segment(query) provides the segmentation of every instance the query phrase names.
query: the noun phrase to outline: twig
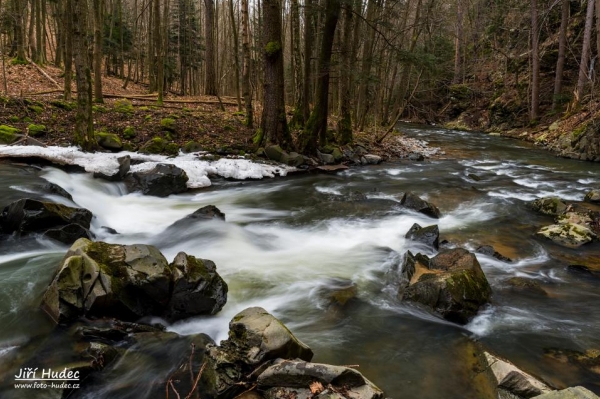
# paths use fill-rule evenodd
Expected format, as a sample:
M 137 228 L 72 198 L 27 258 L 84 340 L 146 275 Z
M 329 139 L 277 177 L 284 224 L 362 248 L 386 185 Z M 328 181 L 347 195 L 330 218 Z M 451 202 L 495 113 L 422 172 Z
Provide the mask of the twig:
M 169 379 L 168 384 L 169 385 L 170 385 L 174 392 L 177 397 L 177 399 L 181 399 L 179 394 L 177 390 L 175 388 L 173 384 L 172 379 Z M 168 387 L 167 389 L 167 399 L 168 399 Z
M 201 369 L 199 371 L 193 386 L 190 392 L 185 398 L 186 399 L 190 399 L 192 395 L 196 389 L 201 376 L 202 376 L 204 370 L 206 366 L 206 362 L 205 361 L 202 365 Z
M 232 399 L 236 399 L 241 397 L 246 393 L 253 391 L 257 386 L 257 384 L 255 384 L 250 387 L 250 388 L 236 396 Z
M 27 61 L 33 65 L 39 72 L 51 82 L 55 85 L 60 89 L 61 89 L 61 87 L 56 80 L 55 80 L 51 77 L 39 66 L 34 62 L 31 60 L 27 58 Z

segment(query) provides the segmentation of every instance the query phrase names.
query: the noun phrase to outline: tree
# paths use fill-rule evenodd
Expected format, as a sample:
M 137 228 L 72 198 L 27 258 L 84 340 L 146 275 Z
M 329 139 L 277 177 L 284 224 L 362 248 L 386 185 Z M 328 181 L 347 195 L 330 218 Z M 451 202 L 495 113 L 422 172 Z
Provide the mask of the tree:
M 352 142 L 351 96 L 351 81 L 352 61 L 351 56 L 353 17 L 354 11 L 352 5 L 352 0 L 346 0 L 344 4 L 344 12 L 343 29 L 340 54 L 341 59 L 340 66 L 340 90 L 339 113 L 338 132 L 340 143 L 345 144 Z
M 93 21 L 94 29 L 93 52 L 94 85 L 94 102 L 99 103 L 103 103 L 102 82 L 102 48 L 103 36 L 102 34 L 104 22 L 104 0 L 93 0 Z
M 537 0 L 531 0 L 531 66 L 532 70 L 531 83 L 531 102 L 530 119 L 533 121 L 538 119 L 539 113 L 539 89 L 540 85 L 539 78 L 540 69 L 539 62 L 539 35 L 538 12 Z
M 563 73 L 565 61 L 567 28 L 569 16 L 569 0 L 562 0 L 561 21 L 559 32 L 559 42 L 558 55 L 556 67 L 555 79 L 552 106 L 553 111 L 557 109 L 559 99 L 562 91 Z M 597 43 L 600 43 L 599 39 Z
M 250 83 L 250 71 L 251 59 L 250 48 L 249 25 L 248 0 L 241 0 L 242 32 L 243 71 L 242 72 L 242 92 L 244 98 L 246 118 L 246 124 L 249 128 L 253 128 L 253 118 L 252 95 Z
M 586 11 L 586 16 L 584 30 L 581 59 L 580 61 L 577 85 L 574 94 L 573 106 L 577 107 L 583 99 L 585 84 L 589 81 L 588 71 L 591 49 L 591 38 L 594 9 L 594 0 L 588 0 Z
M 261 124 L 261 131 L 257 141 L 261 143 L 278 144 L 285 148 L 291 146 L 292 142 L 287 123 L 285 109 L 284 84 L 283 51 L 281 36 L 282 31 L 281 24 L 281 9 L 279 0 L 262 0 L 262 7 L 263 13 L 262 48 L 264 63 L 264 91 L 263 110 Z
M 311 71 L 312 45 L 313 47 L 314 33 L 313 28 L 314 21 L 313 0 L 305 0 L 304 15 L 305 22 L 304 29 L 304 63 L 302 97 L 301 107 L 298 111 L 298 114 L 302 114 L 302 120 L 298 119 L 296 123 L 302 124 L 310 118 L 310 101 L 312 97 L 310 92 L 312 76 Z
M 205 8 L 205 38 L 206 44 L 205 67 L 205 95 L 217 95 L 217 84 L 215 51 L 214 32 L 214 0 L 204 0 Z
M 95 145 L 92 115 L 92 95 L 91 72 L 88 55 L 88 9 L 86 0 L 68 0 L 72 2 L 72 37 L 76 76 L 77 96 L 77 110 L 75 128 L 75 142 L 85 150 L 90 151 Z
M 327 2 L 325 13 L 325 20 L 319 58 L 319 73 L 317 85 L 316 103 L 304 130 L 301 145 L 303 152 L 310 153 L 316 152 L 317 148 L 317 140 L 322 147 L 327 144 L 327 139 L 326 135 L 327 131 L 328 107 L 330 72 L 330 67 L 334 37 L 337 24 L 339 17 L 341 6 L 341 0 L 331 0 Z

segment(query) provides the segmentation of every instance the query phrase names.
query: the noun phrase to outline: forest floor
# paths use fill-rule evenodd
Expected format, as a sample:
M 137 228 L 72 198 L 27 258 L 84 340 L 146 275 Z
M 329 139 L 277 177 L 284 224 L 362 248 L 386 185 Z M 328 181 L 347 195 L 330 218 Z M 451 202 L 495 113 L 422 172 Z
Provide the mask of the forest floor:
M 125 90 L 122 79 L 110 76 L 103 78 L 104 103 L 92 106 L 95 131 L 118 134 L 126 150 L 136 151 L 147 142 L 158 136 L 182 148 L 193 142 L 194 148 L 223 155 L 253 154 L 257 149 L 253 141 L 255 131 L 244 124 L 245 114 L 239 110 L 236 99 L 231 97 L 195 96 L 181 96 L 171 93 L 166 94 L 162 107 L 156 104 L 156 97 L 148 94 L 147 86 L 130 82 Z M 6 64 L 6 86 L 8 94 L 0 104 L 0 125 L 5 125 L 19 129 L 21 133 L 28 133 L 32 125 L 43 125 L 46 132 L 34 138 L 46 145 L 68 146 L 73 144 L 75 117 L 75 84 L 72 85 L 73 102 L 62 101 L 64 80 L 63 71 L 51 65 L 40 68 L 35 65 L 11 65 L 9 60 Z M 409 140 L 403 142 L 393 139 L 394 133 L 380 145 L 374 141 L 382 132 L 370 131 L 354 132 L 355 143 L 367 148 L 369 152 L 388 158 L 402 158 L 413 152 L 418 152 L 422 149 L 420 144 Z M 260 116 L 260 104 L 255 102 L 255 115 Z

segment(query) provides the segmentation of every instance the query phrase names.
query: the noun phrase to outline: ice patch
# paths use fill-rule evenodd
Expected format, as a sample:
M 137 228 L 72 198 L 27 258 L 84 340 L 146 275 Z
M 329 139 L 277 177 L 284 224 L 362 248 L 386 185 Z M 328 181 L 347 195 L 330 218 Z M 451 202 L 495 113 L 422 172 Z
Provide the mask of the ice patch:
M 197 188 L 211 186 L 211 181 L 208 177 L 212 175 L 235 179 L 260 179 L 264 177 L 285 176 L 287 172 L 296 169 L 282 165 L 270 165 L 253 162 L 245 159 L 233 159 L 223 158 L 216 161 L 208 161 L 200 159 L 198 153 L 182 154 L 173 158 L 161 155 L 146 155 L 129 152 L 122 152 L 117 154 L 107 153 L 85 153 L 74 147 L 67 147 L 7 146 L 0 146 L 0 156 L 23 157 L 39 157 L 59 164 L 80 166 L 90 173 L 100 173 L 111 176 L 117 172 L 119 166 L 117 158 L 128 155 L 135 161 L 139 162 L 131 167 L 132 172 L 150 170 L 159 163 L 172 164 L 184 170 L 190 179 L 187 183 L 188 188 Z

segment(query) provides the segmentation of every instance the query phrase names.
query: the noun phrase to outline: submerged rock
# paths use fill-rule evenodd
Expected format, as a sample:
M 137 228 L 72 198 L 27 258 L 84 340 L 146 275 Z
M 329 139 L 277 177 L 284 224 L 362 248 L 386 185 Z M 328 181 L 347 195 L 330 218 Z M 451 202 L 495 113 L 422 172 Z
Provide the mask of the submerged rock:
M 438 225 L 433 225 L 425 227 L 421 227 L 419 224 L 415 223 L 406 234 L 405 237 L 410 240 L 422 243 L 436 250 L 440 249 L 439 248 L 439 230 Z
M 127 177 L 126 182 L 131 191 L 140 191 L 144 194 L 153 196 L 162 197 L 180 193 L 187 191 L 187 182 L 189 179 L 185 171 L 174 165 L 170 164 L 158 164 L 151 170 L 140 172 L 135 172 Z
M 498 260 L 511 263 L 512 261 L 513 260 L 503 255 L 496 251 L 494 247 L 490 245 L 484 245 L 478 247 L 475 252 L 483 254 L 497 259 Z
M 550 240 L 562 246 L 570 248 L 577 248 L 596 239 L 598 237 L 588 227 L 581 225 L 570 223 L 563 224 L 558 224 L 542 227 L 536 234 L 536 235 Z
M 441 214 L 438 208 L 434 205 L 422 199 L 416 195 L 410 192 L 406 192 L 402 198 L 400 203 L 405 207 L 416 211 L 424 214 L 430 217 L 438 219 L 440 218 Z
M 443 250 L 437 255 L 429 260 L 428 265 L 423 262 L 414 262 L 415 271 L 411 273 L 409 285 L 400 289 L 398 294 L 400 299 L 418 302 L 429 307 L 446 319 L 461 324 L 465 324 L 478 312 L 479 308 L 489 302 L 491 294 L 491 288 L 474 254 L 462 248 Z
M 571 387 L 561 390 L 550 392 L 534 397 L 536 399 L 600 399 L 597 395 L 585 388 L 581 386 L 577 386 L 575 387 Z
M 529 292 L 540 295 L 547 295 L 546 291 L 540 285 L 539 281 L 531 279 L 520 277 L 512 277 L 505 281 L 513 290 L 518 291 L 525 292 Z
M 0 225 L 4 233 L 10 234 L 25 235 L 33 233 L 40 233 L 64 243 L 69 244 L 82 237 L 91 237 L 89 230 L 91 220 L 93 215 L 89 210 L 81 208 L 74 208 L 60 204 L 29 199 L 21 199 L 5 207 L 0 216 Z
M 528 203 L 528 206 L 533 210 L 546 215 L 557 216 L 561 214 L 567 210 L 567 204 L 563 200 L 558 197 L 546 197 L 534 200 Z
M 144 316 L 160 316 L 172 321 L 195 315 L 206 314 L 213 314 L 219 311 L 226 302 L 227 286 L 217 273 L 213 263 L 180 253 L 171 266 L 156 247 L 138 244 L 125 246 L 79 239 L 67 252 L 58 271 L 43 297 L 42 307 L 56 323 L 71 320 L 80 316 L 113 317 L 125 320 L 135 320 Z

